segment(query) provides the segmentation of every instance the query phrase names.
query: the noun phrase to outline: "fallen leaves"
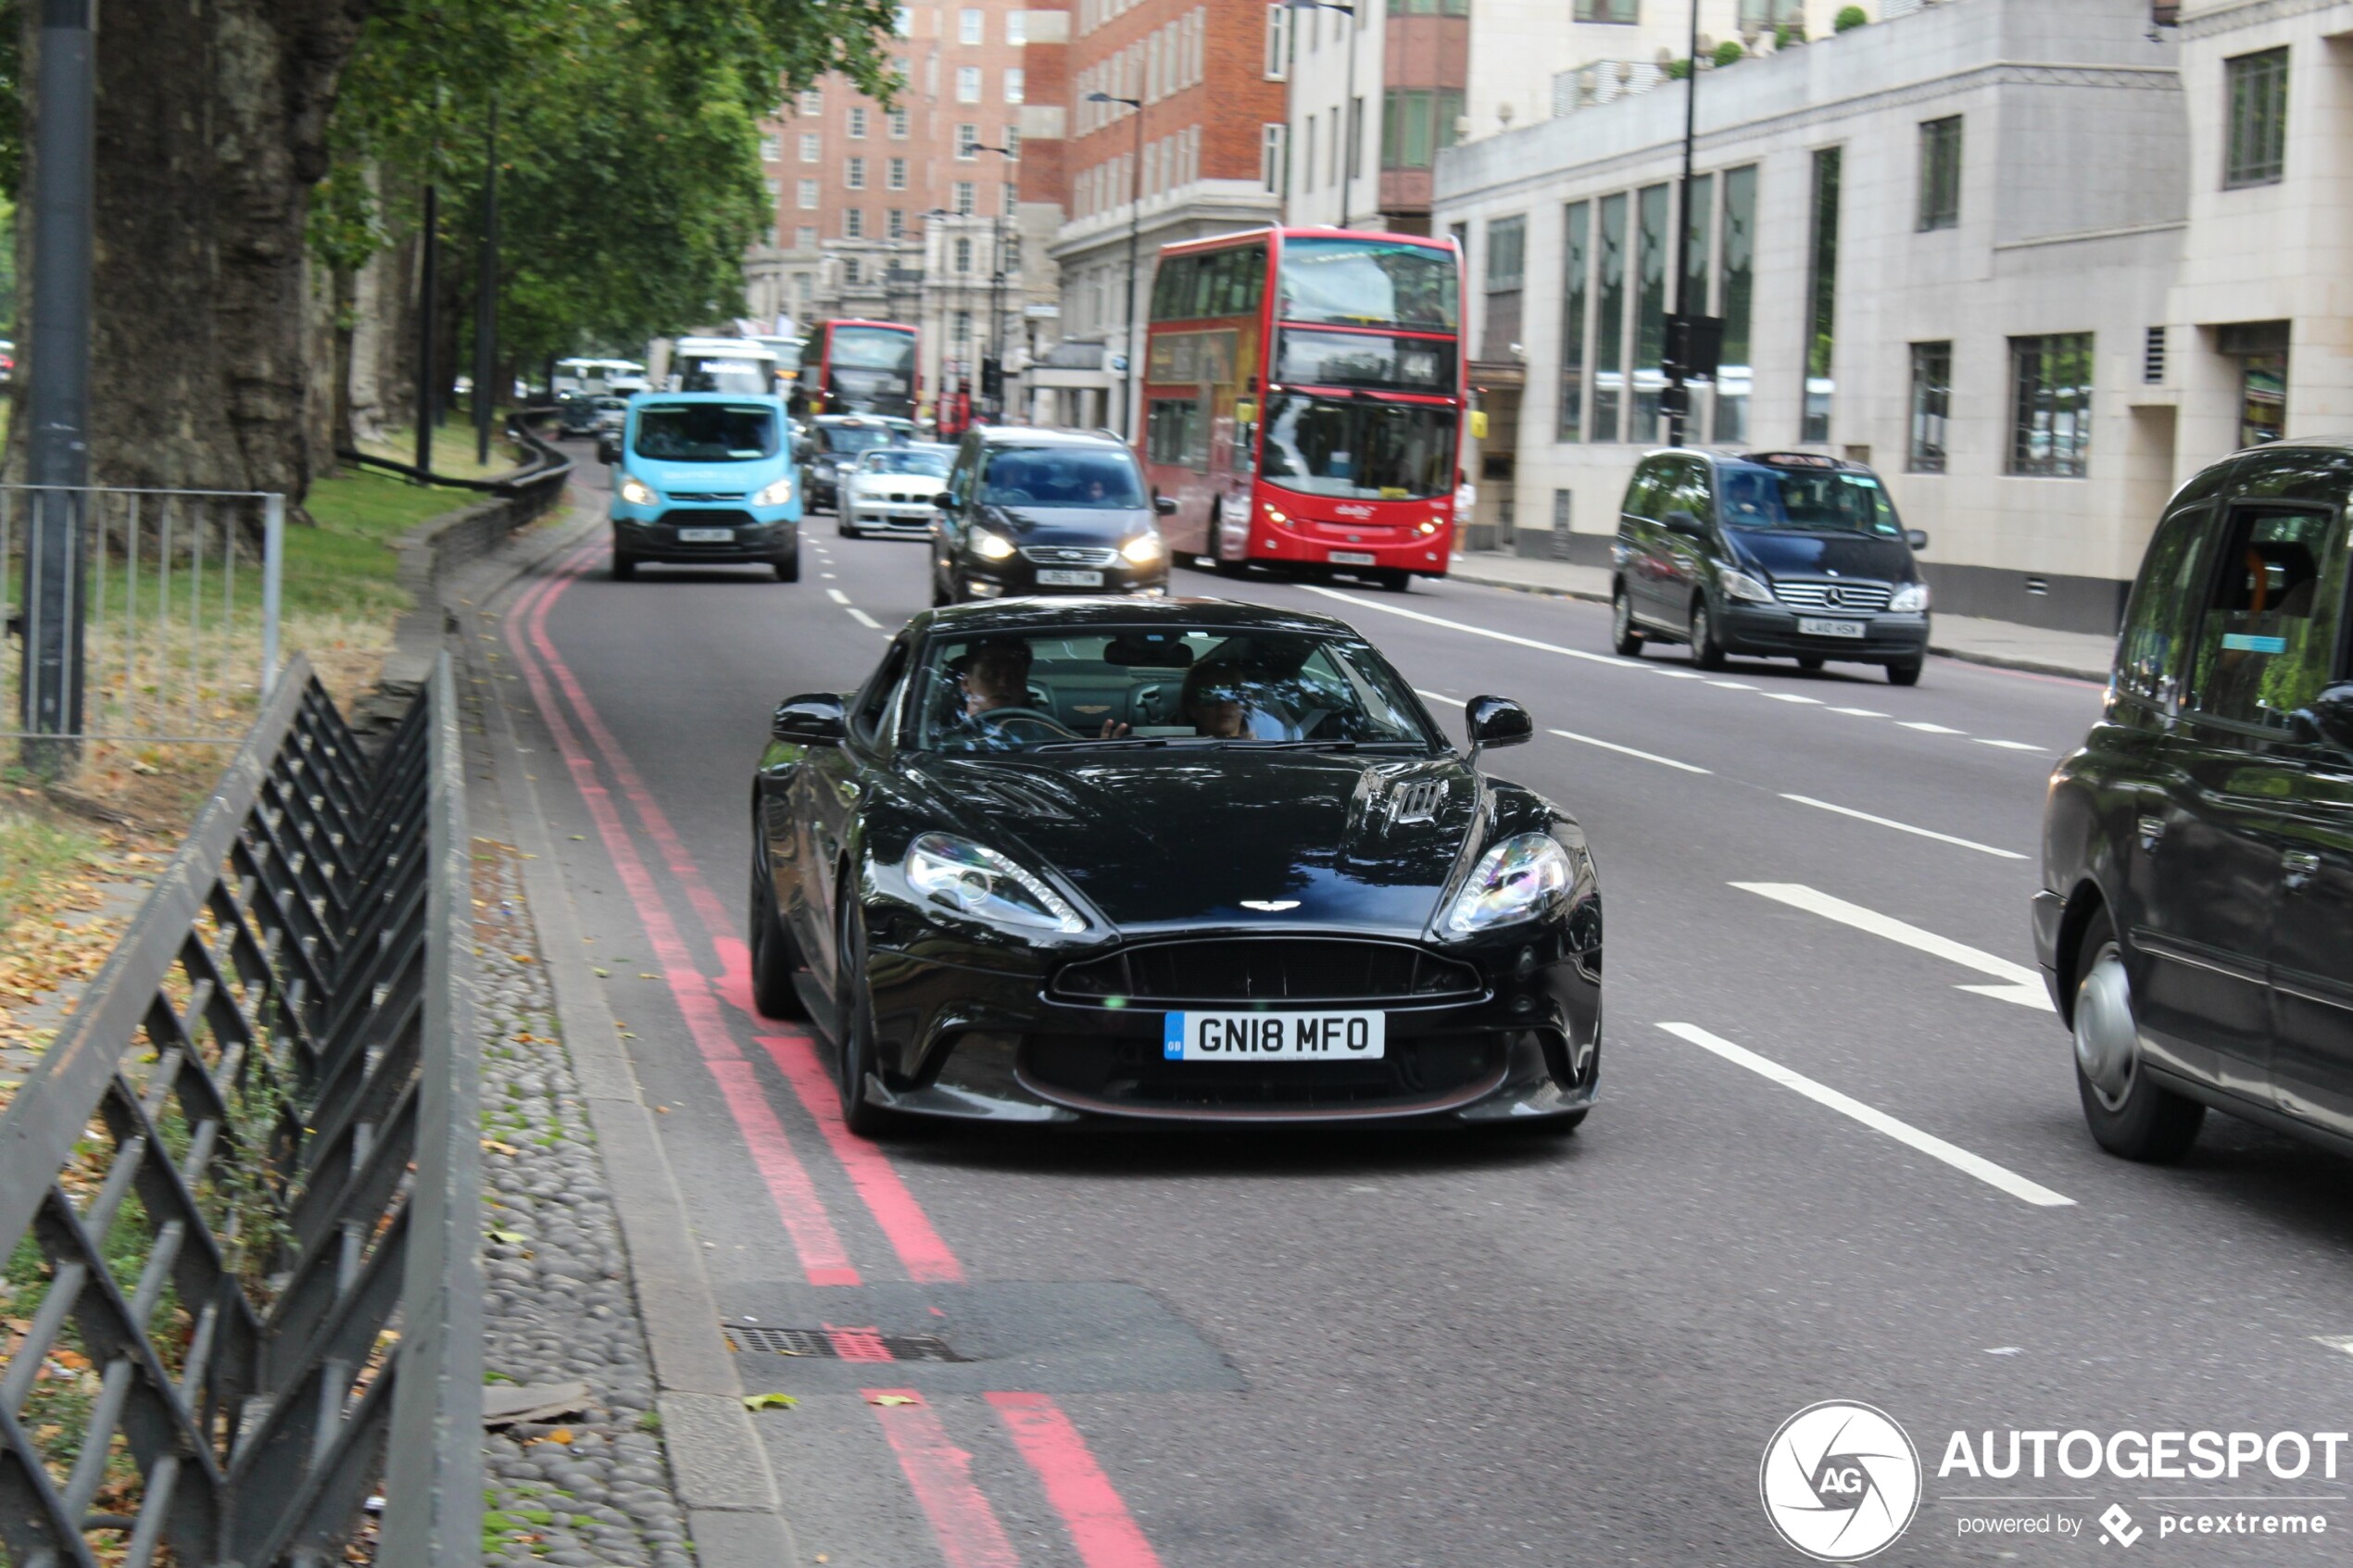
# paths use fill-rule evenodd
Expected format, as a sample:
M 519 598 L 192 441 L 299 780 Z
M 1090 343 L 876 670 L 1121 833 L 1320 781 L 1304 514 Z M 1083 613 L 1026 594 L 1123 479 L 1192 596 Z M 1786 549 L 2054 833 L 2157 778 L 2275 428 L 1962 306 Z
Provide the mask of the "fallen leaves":
M 798 1400 L 795 1397 L 779 1392 L 767 1392 L 742 1397 L 742 1403 L 747 1410 L 753 1411 L 774 1408 L 790 1408 L 798 1404 Z
M 920 1402 L 914 1396 L 901 1394 L 875 1394 L 868 1397 L 867 1402 L 873 1405 L 886 1408 L 914 1405 Z

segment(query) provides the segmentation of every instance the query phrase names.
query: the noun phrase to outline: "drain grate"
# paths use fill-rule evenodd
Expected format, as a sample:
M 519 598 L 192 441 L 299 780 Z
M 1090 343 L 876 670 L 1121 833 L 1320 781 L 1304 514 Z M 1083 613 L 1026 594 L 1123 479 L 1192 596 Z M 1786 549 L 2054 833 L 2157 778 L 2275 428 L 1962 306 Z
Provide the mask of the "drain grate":
M 964 1361 L 942 1338 L 924 1335 L 884 1335 L 870 1327 L 780 1328 L 750 1323 L 723 1323 L 723 1328 L 732 1350 L 866 1361 L 958 1362 Z

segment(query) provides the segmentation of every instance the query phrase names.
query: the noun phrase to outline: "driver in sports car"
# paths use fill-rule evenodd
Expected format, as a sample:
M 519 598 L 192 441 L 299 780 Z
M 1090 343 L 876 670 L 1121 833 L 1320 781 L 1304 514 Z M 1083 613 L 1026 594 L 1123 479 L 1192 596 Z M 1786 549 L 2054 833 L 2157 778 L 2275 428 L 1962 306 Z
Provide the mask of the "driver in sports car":
M 1028 639 L 1019 637 L 983 639 L 965 658 L 962 673 L 964 710 L 969 717 L 992 724 L 1013 724 L 1049 732 L 1059 737 L 1077 739 L 1076 735 L 1029 706 L 1029 678 L 1033 657 Z M 1115 738 L 1128 734 L 1129 725 L 1108 719 L 1099 733 L 1101 738 Z M 989 719 L 991 713 L 1002 713 L 1002 719 Z

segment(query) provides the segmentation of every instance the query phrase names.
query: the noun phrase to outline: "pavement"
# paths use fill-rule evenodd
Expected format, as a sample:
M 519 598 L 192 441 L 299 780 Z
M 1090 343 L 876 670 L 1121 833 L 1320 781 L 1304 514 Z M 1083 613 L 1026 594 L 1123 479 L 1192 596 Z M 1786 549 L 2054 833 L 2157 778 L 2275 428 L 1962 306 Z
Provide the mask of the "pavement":
M 1602 607 L 1455 578 L 1403 594 L 1179 571 L 1176 589 L 1335 613 L 1379 644 L 1458 735 L 1462 701 L 1491 691 L 1529 704 L 1538 737 L 1483 764 L 1543 792 L 1583 822 L 1604 879 L 1610 933 L 1602 1102 L 1573 1137 L 1356 1132 L 919 1129 L 870 1144 L 841 1128 L 814 1040 L 751 1011 L 741 924 L 749 771 L 781 696 L 855 685 L 928 594 L 924 548 L 902 540 L 841 540 L 813 519 L 798 585 L 752 571 L 651 568 L 618 583 L 592 531 L 482 608 L 487 719 L 521 849 L 565 1029 L 598 1037 L 589 1108 L 628 1112 L 627 1141 L 598 1125 L 661 1385 L 665 1335 L 693 1332 L 708 1392 L 789 1393 L 697 1451 L 759 1477 L 726 1519 L 766 1520 L 766 1476 L 792 1541 L 767 1560 L 861 1568 L 1494 1568 L 1498 1563 L 1795 1564 L 1758 1503 L 1759 1461 L 1779 1425 L 1817 1400 L 1867 1401 L 1904 1426 L 1925 1466 L 1919 1516 L 1880 1562 L 2106 1562 L 2102 1511 L 2123 1508 L 2132 1537 L 2203 1565 L 2325 1562 L 2353 1514 L 2341 1474 L 2170 1481 L 1972 1476 L 1951 1452 L 2009 1431 L 2339 1431 L 2352 1386 L 2353 1270 L 2343 1160 L 2218 1117 L 2185 1164 L 2154 1171 L 2105 1157 L 2082 1129 L 2065 1034 L 2041 993 L 2027 927 L 2046 774 L 2098 714 L 2098 684 L 1937 658 L 1910 690 L 1866 668 L 1613 656 Z M 2159 1513 L 2214 1507 L 2328 1515 L 2327 1537 L 2161 1541 Z M 633 1222 L 632 1184 L 672 1191 L 669 1232 Z
M 2016 623 L 1938 612 L 1931 619 L 1931 652 L 1944 657 L 1994 667 L 2060 675 L 2106 683 L 2114 654 L 2114 637 L 2054 630 Z M 1610 575 L 1606 569 L 1492 552 L 1454 554 L 1448 570 L 1454 580 L 1606 604 L 1610 601 Z

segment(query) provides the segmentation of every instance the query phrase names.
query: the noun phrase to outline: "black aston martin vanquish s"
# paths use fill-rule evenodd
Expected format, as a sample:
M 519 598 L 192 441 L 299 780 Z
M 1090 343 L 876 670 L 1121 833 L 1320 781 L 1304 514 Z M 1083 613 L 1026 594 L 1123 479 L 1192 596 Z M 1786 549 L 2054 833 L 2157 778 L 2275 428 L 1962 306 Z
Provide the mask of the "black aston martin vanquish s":
M 750 937 L 757 1004 L 772 1017 L 809 1017 L 835 1045 L 845 1117 L 869 1134 L 895 1112 L 1023 1123 L 1103 1117 L 1272 1121 L 1419 1118 L 1576 1123 L 1594 1098 L 1601 1015 L 1602 921 L 1595 871 L 1579 824 L 1532 791 L 1480 775 L 1478 750 L 1528 739 L 1531 721 L 1516 703 L 1483 696 L 1468 704 L 1469 755 L 1455 752 L 1388 661 L 1345 623 L 1316 615 L 1217 602 L 1001 601 L 917 615 L 857 694 L 798 696 L 779 706 L 753 789 Z

